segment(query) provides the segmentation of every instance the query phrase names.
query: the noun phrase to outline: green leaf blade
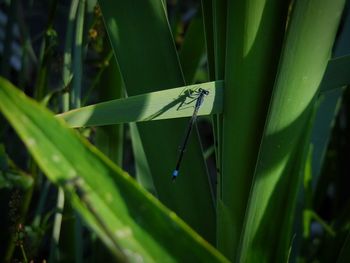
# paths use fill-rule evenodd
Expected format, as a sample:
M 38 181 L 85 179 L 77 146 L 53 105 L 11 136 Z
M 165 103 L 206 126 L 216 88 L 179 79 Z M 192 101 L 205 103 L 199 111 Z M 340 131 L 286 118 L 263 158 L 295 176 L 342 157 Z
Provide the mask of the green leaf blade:
M 169 119 L 173 118 L 190 117 L 193 113 L 195 100 L 186 95 L 187 91 L 194 90 L 200 88 L 208 90 L 209 94 L 205 99 L 199 111 L 198 116 L 222 112 L 223 86 L 223 81 L 217 81 L 193 85 L 145 94 L 96 104 L 76 109 L 57 115 L 57 117 L 63 119 L 70 124 L 71 127 L 83 127 L 109 125 L 114 124 Z
M 221 155 L 221 173 L 219 183 L 220 198 L 222 202 L 218 209 L 218 220 L 231 223 L 232 232 L 226 231 L 227 225 L 219 226 L 218 235 L 219 249 L 233 261 L 237 259 L 237 253 L 239 249 L 242 231 L 259 149 L 271 96 L 284 36 L 288 5 L 288 1 L 266 1 L 254 0 L 252 1 L 227 1 L 227 17 L 226 52 L 224 58 L 221 50 L 217 50 L 217 74 L 224 74 L 225 80 L 224 113 L 220 121 L 221 132 L 218 132 L 219 144 L 222 148 Z M 223 45 L 220 28 L 216 30 L 218 44 Z M 224 7 L 225 1 L 216 1 L 218 10 Z M 218 17 L 217 22 L 222 23 L 222 18 Z M 224 61 L 225 70 L 221 69 Z

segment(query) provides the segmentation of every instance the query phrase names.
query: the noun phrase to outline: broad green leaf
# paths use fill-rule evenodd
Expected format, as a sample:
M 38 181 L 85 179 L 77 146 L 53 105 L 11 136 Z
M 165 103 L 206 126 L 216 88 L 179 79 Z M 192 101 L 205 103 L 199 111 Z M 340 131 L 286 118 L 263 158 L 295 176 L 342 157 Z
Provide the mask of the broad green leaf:
M 205 34 L 206 53 L 207 57 L 208 69 L 209 80 L 211 80 L 211 81 L 215 79 L 215 65 L 214 46 L 213 25 L 213 4 L 212 0 L 201 0 L 202 14 L 204 28 Z M 221 15 L 225 13 L 223 12 Z
M 179 55 L 180 62 L 182 66 L 182 69 L 186 83 L 189 84 L 193 84 L 195 79 L 195 74 L 199 66 L 205 50 L 205 43 L 203 22 L 201 9 L 199 9 L 197 14 L 191 21 L 186 33 Z
M 330 56 L 332 47 L 344 5 L 344 0 L 297 0 L 294 4 L 292 13 L 288 23 L 288 29 L 276 79 L 273 96 L 259 154 L 255 175 L 248 206 L 239 259 L 240 262 L 285 262 L 292 242 L 292 225 L 299 179 L 302 174 L 302 162 L 308 148 L 309 138 L 308 125 L 312 122 L 315 99 Z
M 72 204 L 90 226 L 121 261 L 126 258 L 131 262 L 185 262 L 228 262 L 225 258 L 203 239 L 192 230 L 180 219 L 150 194 L 144 190 L 128 175 L 107 158 L 97 149 L 72 130 L 62 121 L 56 119 L 52 113 L 28 98 L 7 81 L 0 77 L 0 110 L 9 121 L 24 143 L 37 163 L 50 180 L 64 189 Z
M 218 61 L 218 74 L 225 74 L 225 90 L 223 116 L 219 128 L 222 127 L 222 133 L 218 132 L 219 136 L 219 144 L 222 148 L 220 157 L 221 169 L 218 190 L 222 204 L 218 209 L 218 221 L 232 222 L 232 232 L 226 231 L 227 225 L 218 226 L 218 239 L 219 249 L 233 261 L 237 259 L 236 255 L 240 240 L 253 176 L 262 135 L 277 69 L 285 31 L 285 26 L 289 1 L 274 0 L 270 1 L 253 0 L 251 1 L 227 1 L 227 24 L 225 66 L 225 72 L 220 67 L 222 62 Z M 221 211 L 220 207 L 224 207 L 228 210 L 230 215 L 228 219 L 219 218 L 229 215 L 226 211 Z
M 192 116 L 195 103 L 195 95 L 189 93 L 200 88 L 208 90 L 209 94 L 205 99 L 199 111 L 198 115 L 204 115 L 216 113 L 221 113 L 222 109 L 223 89 L 223 81 L 218 81 L 188 86 L 134 96 L 123 99 L 119 99 L 88 106 L 73 110 L 57 115 L 57 117 L 62 118 L 72 127 L 77 127 L 98 126 L 122 123 L 158 120 L 185 117 Z
M 100 0 L 99 2 L 112 47 L 114 51 L 125 85 L 128 97 L 153 91 L 184 86 L 185 84 L 175 45 L 169 25 L 163 0 L 125 1 L 114 1 Z M 137 124 L 144 149 L 159 199 L 176 213 L 209 241 L 215 244 L 215 212 L 212 199 L 208 175 L 205 167 L 205 163 L 197 135 L 194 131 L 183 160 L 179 177 L 175 184 L 171 182 L 171 176 L 176 164 L 178 156 L 178 149 L 187 125 L 187 120 L 175 120 L 157 121 Z M 195 185 L 197 191 L 192 191 Z M 173 94 L 177 98 L 179 94 Z

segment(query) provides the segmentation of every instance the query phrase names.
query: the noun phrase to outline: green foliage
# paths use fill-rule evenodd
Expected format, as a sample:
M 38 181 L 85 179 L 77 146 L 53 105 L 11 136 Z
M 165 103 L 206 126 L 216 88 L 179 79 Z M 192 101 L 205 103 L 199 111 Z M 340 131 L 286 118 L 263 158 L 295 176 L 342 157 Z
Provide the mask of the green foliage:
M 0 24 L 2 51 L 0 58 L 0 207 L 4 215 L 0 219 L 0 261 L 101 262 L 229 262 L 337 262 L 349 261 L 350 205 L 348 170 L 349 140 L 349 79 L 350 2 L 346 0 L 242 1 L 211 0 L 175 1 L 154 0 L 130 1 L 83 0 L 79 1 L 30 1 L 10 0 L 2 5 L 7 22 Z M 199 108 L 197 123 L 192 132 L 177 181 L 171 182 L 171 175 L 178 157 L 178 147 L 198 99 L 196 91 L 200 88 L 210 91 Z

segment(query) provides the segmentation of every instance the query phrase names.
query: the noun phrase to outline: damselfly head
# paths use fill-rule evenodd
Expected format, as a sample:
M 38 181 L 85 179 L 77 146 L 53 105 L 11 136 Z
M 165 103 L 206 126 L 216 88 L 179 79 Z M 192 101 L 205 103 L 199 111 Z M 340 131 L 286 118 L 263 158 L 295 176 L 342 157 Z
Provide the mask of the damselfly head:
M 198 92 L 203 94 L 205 95 L 208 95 L 209 93 L 209 91 L 201 88 L 200 89 L 199 87 Z

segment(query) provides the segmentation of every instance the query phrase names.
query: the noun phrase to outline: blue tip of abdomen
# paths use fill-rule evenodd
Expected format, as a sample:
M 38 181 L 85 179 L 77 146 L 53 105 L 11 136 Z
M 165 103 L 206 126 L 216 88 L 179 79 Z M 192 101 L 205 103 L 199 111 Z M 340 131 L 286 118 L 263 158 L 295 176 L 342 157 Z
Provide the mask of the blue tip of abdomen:
M 179 172 L 178 170 L 174 170 L 172 175 L 174 176 L 172 177 L 177 177 Z
M 174 181 L 178 175 L 179 171 L 178 170 L 174 170 L 172 176 L 172 180 Z

